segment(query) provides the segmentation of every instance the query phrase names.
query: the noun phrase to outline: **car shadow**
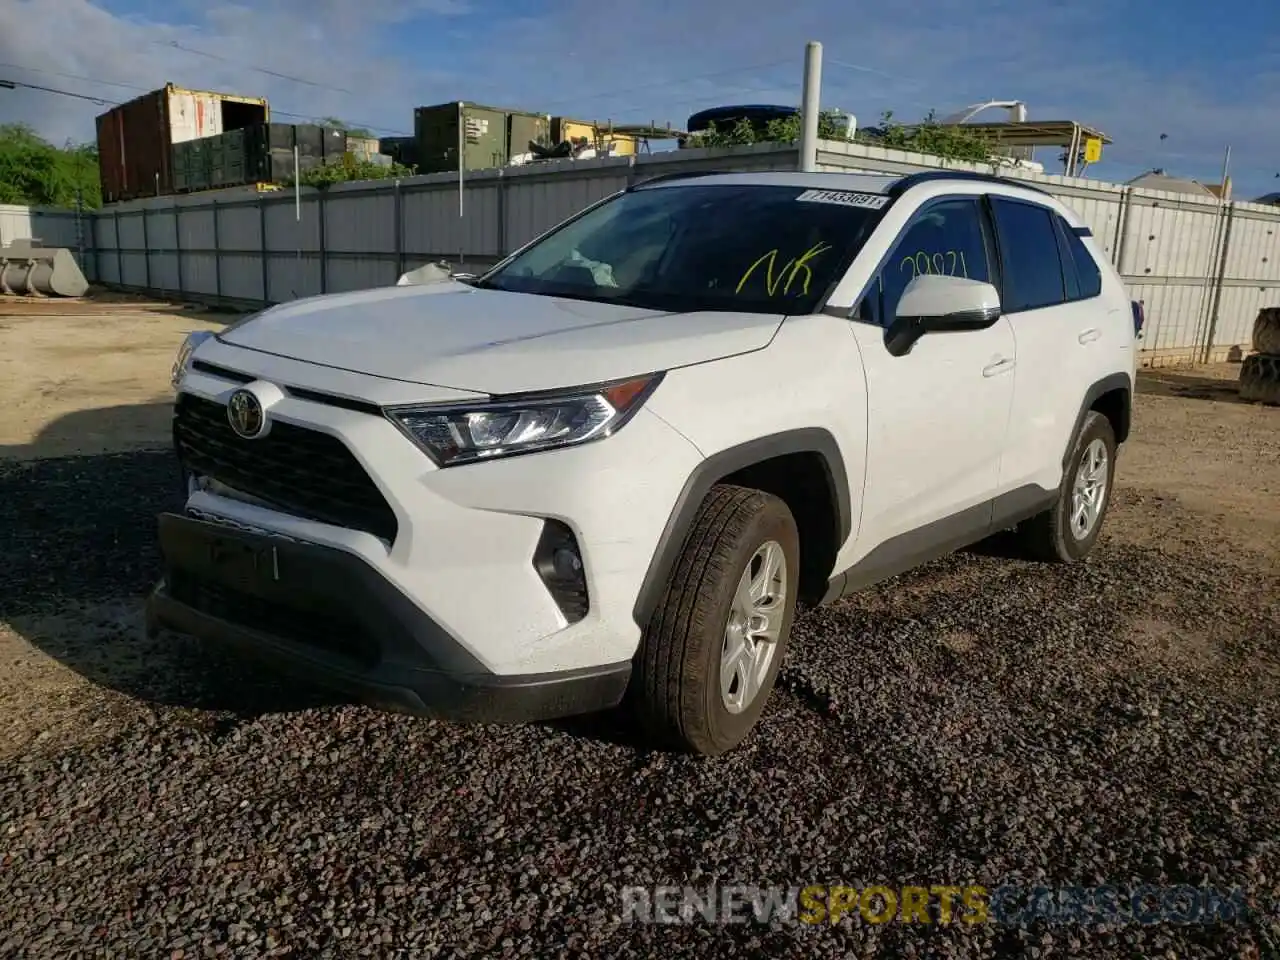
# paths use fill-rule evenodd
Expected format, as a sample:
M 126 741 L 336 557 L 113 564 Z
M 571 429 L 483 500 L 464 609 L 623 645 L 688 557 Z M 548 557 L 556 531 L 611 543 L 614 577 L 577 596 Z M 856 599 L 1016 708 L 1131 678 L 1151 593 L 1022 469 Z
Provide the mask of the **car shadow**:
M 141 447 L 67 456 L 32 456 L 33 451 L 60 450 L 67 436 L 111 438 L 123 412 L 118 407 L 77 412 L 51 425 L 29 444 L 0 447 L 0 557 L 4 557 L 4 574 L 0 579 L 0 620 L 34 647 L 96 685 L 145 702 L 251 715 L 300 709 L 333 701 L 329 695 L 231 658 L 195 640 L 167 633 L 150 640 L 144 631 L 144 599 L 162 573 L 155 518 L 161 511 L 181 509 L 183 502 L 178 465 L 171 451 L 152 439 L 131 436 L 124 445 Z M 138 423 L 154 423 L 156 417 L 168 418 L 168 404 L 158 404 L 125 415 Z
M 1229 403 L 1245 403 L 1238 395 L 1238 381 L 1198 375 L 1194 370 L 1158 369 L 1139 370 L 1135 391 L 1140 395 L 1205 400 Z

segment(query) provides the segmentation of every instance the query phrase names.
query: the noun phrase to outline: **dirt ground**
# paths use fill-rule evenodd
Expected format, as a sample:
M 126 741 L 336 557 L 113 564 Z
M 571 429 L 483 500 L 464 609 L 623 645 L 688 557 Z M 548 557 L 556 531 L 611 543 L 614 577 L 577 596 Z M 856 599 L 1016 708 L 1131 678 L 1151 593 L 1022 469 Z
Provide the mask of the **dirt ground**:
M 1223 364 L 1191 370 L 1162 369 L 1141 374 L 1131 440 L 1121 453 L 1116 495 L 1104 537 L 1112 543 L 1155 547 L 1185 555 L 1189 564 L 1244 565 L 1270 576 L 1280 570 L 1280 410 L 1240 403 L 1233 388 L 1239 365 Z M 118 296 L 87 303 L 0 300 L 0 474 L 23 469 L 31 461 L 74 455 L 101 455 L 165 447 L 169 443 L 170 361 L 186 332 L 218 328 L 230 320 L 227 315 Z M 113 710 L 137 708 L 112 691 L 101 689 L 45 651 L 78 648 L 72 660 L 90 658 L 101 636 L 141 633 L 139 604 L 123 597 L 114 602 L 67 607 L 16 623 L 0 622 L 0 759 L 40 744 L 84 740 L 108 725 Z M 1168 621 L 1134 622 L 1134 637 L 1161 657 L 1170 645 Z M 133 661 L 101 665 L 108 673 L 145 674 L 150 664 L 141 656 Z M 950 588 L 945 574 L 931 588 L 928 576 L 913 580 L 909 591 L 921 597 Z M 150 533 L 120 532 L 124 543 Z
M 168 433 L 169 373 L 174 354 L 187 332 L 222 328 L 228 316 L 124 295 L 102 294 L 90 301 L 35 300 L 0 296 L 0 459 L 30 459 L 79 454 L 94 454 L 142 448 L 164 441 Z
M 15 462 L 67 456 L 111 454 L 166 445 L 170 434 L 170 366 L 183 337 L 193 330 L 218 330 L 229 321 L 229 315 L 119 294 L 103 293 L 86 302 L 0 297 L 0 475 Z M 75 646 L 103 630 L 140 631 L 142 618 L 136 603 L 126 602 L 66 610 L 31 625 L 25 640 L 0 620 L 0 760 L 34 743 L 84 737 L 103 727 L 118 698 L 89 684 L 83 677 L 41 652 L 31 641 L 46 636 Z

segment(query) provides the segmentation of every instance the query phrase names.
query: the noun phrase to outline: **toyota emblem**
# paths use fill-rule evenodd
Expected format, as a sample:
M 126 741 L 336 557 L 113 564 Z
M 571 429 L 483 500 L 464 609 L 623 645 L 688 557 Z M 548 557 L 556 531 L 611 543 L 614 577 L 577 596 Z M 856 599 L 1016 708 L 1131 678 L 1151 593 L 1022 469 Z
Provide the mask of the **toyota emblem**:
M 245 389 L 238 389 L 231 395 L 227 408 L 228 421 L 234 432 L 240 437 L 246 439 L 255 439 L 265 435 L 268 425 L 263 406 L 260 400 L 252 391 Z

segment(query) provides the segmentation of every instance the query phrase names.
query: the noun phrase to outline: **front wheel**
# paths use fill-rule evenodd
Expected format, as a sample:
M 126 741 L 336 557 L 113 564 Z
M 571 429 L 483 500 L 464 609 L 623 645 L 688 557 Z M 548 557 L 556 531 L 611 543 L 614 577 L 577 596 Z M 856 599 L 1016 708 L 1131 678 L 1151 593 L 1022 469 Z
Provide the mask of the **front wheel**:
M 1110 420 L 1096 411 L 1089 411 L 1075 440 L 1057 497 L 1052 507 L 1019 526 L 1018 535 L 1027 552 L 1036 559 L 1056 563 L 1070 563 L 1084 558 L 1092 549 L 1097 539 L 1111 499 L 1117 446 Z
M 758 720 L 775 682 L 784 655 L 795 610 L 799 571 L 799 540 L 794 518 L 783 500 L 761 491 L 729 485 L 715 485 L 702 503 L 662 599 L 643 634 L 634 667 L 631 697 L 649 734 L 660 742 L 703 755 L 719 755 L 740 743 Z

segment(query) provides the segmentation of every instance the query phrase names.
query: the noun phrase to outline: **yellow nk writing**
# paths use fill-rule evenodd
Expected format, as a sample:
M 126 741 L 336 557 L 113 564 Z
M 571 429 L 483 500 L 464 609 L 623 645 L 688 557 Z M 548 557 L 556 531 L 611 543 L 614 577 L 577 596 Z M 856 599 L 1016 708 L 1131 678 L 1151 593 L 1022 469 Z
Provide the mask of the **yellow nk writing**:
M 802 292 L 807 295 L 812 278 L 812 271 L 808 264 L 813 259 L 832 248 L 828 245 L 820 241 L 807 250 L 799 259 L 793 258 L 786 263 L 775 278 L 774 273 L 779 252 L 777 248 L 771 250 L 760 257 L 746 270 L 735 290 L 735 294 L 740 293 L 757 269 L 764 265 L 767 295 L 771 297 L 777 294 L 780 285 L 783 295 L 788 293 L 798 274 L 803 271 Z

